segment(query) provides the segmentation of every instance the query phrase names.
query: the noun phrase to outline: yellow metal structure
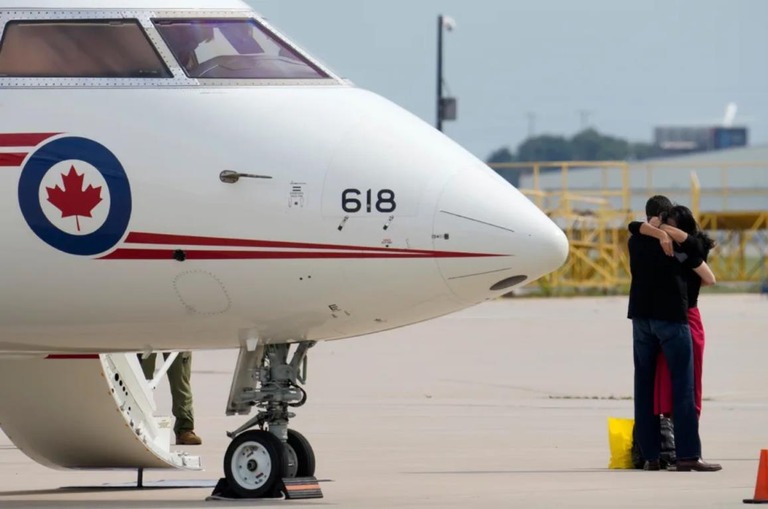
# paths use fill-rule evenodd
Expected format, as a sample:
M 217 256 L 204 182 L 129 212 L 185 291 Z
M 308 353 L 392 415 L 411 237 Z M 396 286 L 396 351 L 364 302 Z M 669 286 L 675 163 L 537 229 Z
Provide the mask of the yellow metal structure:
M 601 290 L 607 293 L 620 291 L 629 285 L 629 267 L 627 249 L 627 223 L 644 217 L 643 205 L 648 196 L 664 194 L 673 200 L 690 206 L 700 224 L 718 243 L 710 258 L 710 264 L 720 281 L 749 282 L 757 283 L 768 279 L 768 161 L 700 164 L 634 163 L 612 161 L 608 162 L 553 162 L 492 164 L 496 170 L 518 169 L 525 176 L 519 189 L 562 227 L 570 241 L 570 254 L 567 262 L 560 270 L 541 280 L 539 284 L 548 293 L 587 290 Z M 591 171 L 590 186 L 572 184 L 573 174 L 584 171 Z M 738 187 L 729 184 L 744 176 L 748 171 L 758 184 Z M 762 205 L 759 210 L 737 210 L 744 197 Z M 699 179 L 699 173 L 706 174 L 710 182 L 717 180 L 719 185 L 703 188 Z M 665 187 L 657 184 L 659 180 L 674 181 L 678 184 Z
M 721 280 L 728 281 L 765 282 L 768 278 L 768 211 L 725 212 L 702 212 L 698 218 L 703 229 L 718 232 L 718 245 L 715 251 L 715 255 L 710 262 L 713 270 Z

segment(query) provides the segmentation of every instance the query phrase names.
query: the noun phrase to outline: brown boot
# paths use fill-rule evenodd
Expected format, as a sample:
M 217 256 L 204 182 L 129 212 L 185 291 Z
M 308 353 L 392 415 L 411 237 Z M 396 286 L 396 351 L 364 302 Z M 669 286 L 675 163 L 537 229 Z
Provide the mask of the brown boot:
M 188 431 L 183 431 L 176 435 L 176 445 L 202 445 L 202 439 L 195 434 L 194 430 L 186 430 Z
M 720 464 L 706 462 L 699 458 L 695 458 L 693 459 L 677 460 L 676 466 L 676 470 L 680 472 L 696 471 L 705 472 L 713 472 L 721 470 L 722 468 Z

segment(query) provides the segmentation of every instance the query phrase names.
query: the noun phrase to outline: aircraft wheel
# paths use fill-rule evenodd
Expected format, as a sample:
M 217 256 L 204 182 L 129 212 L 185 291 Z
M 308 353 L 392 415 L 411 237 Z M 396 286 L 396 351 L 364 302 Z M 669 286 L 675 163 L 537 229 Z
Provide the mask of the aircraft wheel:
M 289 464 L 287 477 L 309 477 L 314 476 L 316 464 L 314 452 L 308 440 L 300 433 L 289 428 L 285 446 Z
M 280 439 L 268 432 L 259 430 L 252 430 L 243 433 L 234 438 L 227 449 L 224 459 L 224 474 L 229 485 L 241 498 L 257 498 L 273 495 L 277 485 L 285 474 L 286 464 L 284 446 Z

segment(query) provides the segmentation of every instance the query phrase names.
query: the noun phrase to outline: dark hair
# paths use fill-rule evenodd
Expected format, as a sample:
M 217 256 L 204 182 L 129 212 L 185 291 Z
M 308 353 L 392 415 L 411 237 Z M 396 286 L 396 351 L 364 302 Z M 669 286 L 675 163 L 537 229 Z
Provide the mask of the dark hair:
M 672 207 L 672 202 L 666 197 L 662 195 L 655 195 L 648 199 L 645 209 L 647 218 L 660 216 L 662 213 L 669 212 Z
M 700 240 L 704 248 L 708 251 L 715 246 L 715 241 L 708 236 L 705 232 L 701 231 L 694 217 L 692 212 L 689 208 L 682 205 L 675 205 L 670 210 L 667 218 L 663 219 L 666 221 L 670 219 L 674 220 L 677 228 Z

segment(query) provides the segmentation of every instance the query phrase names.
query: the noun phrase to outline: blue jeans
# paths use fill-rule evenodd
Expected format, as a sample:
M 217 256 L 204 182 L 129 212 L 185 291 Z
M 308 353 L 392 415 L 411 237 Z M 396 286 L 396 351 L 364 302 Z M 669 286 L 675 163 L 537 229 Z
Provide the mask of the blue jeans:
M 677 459 L 701 458 L 701 450 L 694 396 L 692 343 L 689 324 L 649 319 L 633 319 L 634 383 L 636 436 L 644 458 L 648 460 L 658 459 L 660 454 L 660 428 L 659 417 L 654 414 L 654 395 L 655 373 L 659 350 L 663 351 L 670 370 L 672 385 L 674 434 Z

